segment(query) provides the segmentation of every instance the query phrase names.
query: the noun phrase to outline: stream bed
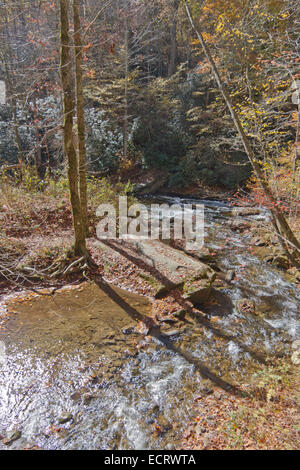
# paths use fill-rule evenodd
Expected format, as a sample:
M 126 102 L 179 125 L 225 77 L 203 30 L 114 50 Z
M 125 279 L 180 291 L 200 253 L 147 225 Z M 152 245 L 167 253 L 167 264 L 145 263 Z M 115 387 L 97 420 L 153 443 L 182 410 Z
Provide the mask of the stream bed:
M 143 316 L 151 316 L 152 303 L 144 297 L 111 286 L 112 296 L 93 283 L 87 283 L 75 289 L 67 288 L 52 296 L 33 296 L 26 300 L 18 298 L 8 304 L 9 317 L 0 330 L 0 434 L 9 446 L 0 440 L 0 449 L 40 448 L 45 449 L 173 449 L 180 445 L 181 434 L 193 413 L 193 401 L 202 394 L 209 393 L 216 384 L 202 376 L 201 369 L 202 364 L 221 378 L 231 383 L 237 383 L 254 371 L 260 363 L 259 354 L 271 355 L 288 353 L 291 341 L 299 337 L 299 318 L 300 292 L 279 269 L 262 262 L 248 251 L 248 235 L 230 231 L 231 208 L 228 204 L 205 200 L 205 232 L 206 246 L 218 252 L 218 264 L 224 271 L 235 270 L 239 278 L 221 292 L 227 300 L 226 307 L 222 303 L 222 297 L 210 306 L 206 316 L 219 318 L 217 324 L 212 327 L 195 322 L 188 323 L 183 333 L 164 343 L 159 337 L 145 338 L 135 330 L 134 312 Z M 244 297 L 253 300 L 262 316 L 245 315 L 239 312 L 235 304 Z M 182 203 L 198 202 L 185 199 L 161 197 L 157 202 Z M 268 218 L 264 212 L 251 218 Z M 227 332 L 225 337 L 217 331 Z

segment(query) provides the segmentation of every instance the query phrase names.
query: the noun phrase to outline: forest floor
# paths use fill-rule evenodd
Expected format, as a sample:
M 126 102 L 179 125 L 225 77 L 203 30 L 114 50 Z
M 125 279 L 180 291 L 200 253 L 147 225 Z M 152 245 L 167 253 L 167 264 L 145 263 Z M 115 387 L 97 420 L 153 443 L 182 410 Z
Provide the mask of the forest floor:
M 241 385 L 241 390 L 245 392 L 245 397 L 232 396 L 223 390 L 217 389 L 211 394 L 205 397 L 200 397 L 194 405 L 196 417 L 184 433 L 183 438 L 183 448 L 193 450 L 295 450 L 300 448 L 300 398 L 299 385 L 300 381 L 299 370 L 296 366 L 291 366 L 285 361 L 278 361 L 274 365 L 262 368 L 258 376 L 254 378 L 251 383 Z
M 100 276 L 118 286 L 149 297 L 153 304 L 153 321 L 171 315 L 182 308 L 180 301 L 180 292 L 174 290 L 161 299 L 156 299 L 157 283 L 154 277 L 137 258 L 121 257 L 109 250 L 100 250 L 91 223 L 92 235 L 88 242 L 88 248 L 97 267 L 90 272 L 76 271 L 76 267 L 66 275 L 50 276 L 55 270 L 48 270 L 49 266 L 56 265 L 58 259 L 68 263 L 74 262 L 70 247 L 72 243 L 72 217 L 70 205 L 67 199 L 36 193 L 33 197 L 31 193 L 13 191 L 2 196 L 0 244 L 0 290 L 2 295 L 27 289 L 38 289 L 42 287 L 60 287 L 67 284 L 75 284 L 95 276 Z M 196 420 L 183 432 L 182 449 L 300 449 L 299 372 L 287 359 L 262 368 L 259 378 L 240 386 L 245 393 L 245 398 L 231 395 L 224 391 L 216 388 L 208 396 L 201 397 L 192 404 Z

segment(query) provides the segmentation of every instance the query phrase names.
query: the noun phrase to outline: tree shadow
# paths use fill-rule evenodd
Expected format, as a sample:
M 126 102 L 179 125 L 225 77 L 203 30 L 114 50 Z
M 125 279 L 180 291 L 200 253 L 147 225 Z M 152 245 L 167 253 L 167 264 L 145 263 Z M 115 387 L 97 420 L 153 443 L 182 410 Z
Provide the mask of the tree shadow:
M 159 326 L 155 324 L 152 318 L 142 315 L 133 307 L 120 297 L 116 291 L 107 283 L 101 279 L 93 279 L 97 286 L 104 292 L 135 321 L 141 321 L 149 327 L 149 335 L 156 338 L 159 342 L 163 344 L 165 348 L 174 353 L 179 355 L 195 367 L 203 377 L 210 380 L 219 387 L 232 394 L 238 396 L 244 396 L 240 389 L 235 385 L 228 382 L 223 379 L 210 369 L 202 362 L 186 351 L 181 348 L 174 345 L 168 336 L 161 331 Z
M 225 340 L 234 342 L 237 346 L 250 355 L 253 359 L 262 364 L 267 364 L 267 355 L 258 351 L 254 350 L 239 340 L 235 335 L 231 335 L 212 325 L 212 324 L 206 317 L 203 311 L 194 308 L 189 302 L 185 300 L 182 296 L 178 297 L 176 296 L 175 300 L 179 303 L 182 308 L 187 311 L 192 318 L 198 323 L 207 328 L 216 336 Z M 134 264 L 144 270 L 149 272 L 154 277 L 164 286 L 168 288 L 168 295 L 173 296 L 172 288 L 176 289 L 179 285 L 176 285 L 167 277 L 154 267 L 150 266 L 139 257 L 136 256 L 139 254 L 133 246 L 126 246 L 133 254 L 129 254 L 125 249 L 123 249 L 120 243 L 109 240 L 102 240 L 102 243 L 114 250 Z
M 212 289 L 210 300 L 202 305 L 201 304 L 201 309 L 205 314 L 209 314 L 217 316 L 225 316 L 229 315 L 233 313 L 234 306 L 229 296 L 220 291 L 216 290 L 217 289 Z

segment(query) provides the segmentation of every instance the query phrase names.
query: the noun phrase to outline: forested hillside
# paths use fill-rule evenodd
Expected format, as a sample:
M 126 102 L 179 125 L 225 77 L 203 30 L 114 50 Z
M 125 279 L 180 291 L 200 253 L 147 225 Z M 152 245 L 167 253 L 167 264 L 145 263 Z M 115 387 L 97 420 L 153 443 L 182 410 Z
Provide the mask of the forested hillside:
M 300 271 L 300 0 L 0 0 L 0 448 L 25 449 L 166 450 L 272 449 L 299 450 Z
M 245 184 L 251 173 L 250 166 L 200 43 L 191 26 L 183 2 L 176 0 L 156 0 L 149 2 L 127 0 L 102 2 L 90 0 L 81 4 L 80 18 L 82 37 L 82 62 L 88 174 L 109 174 L 134 168 L 165 170 L 169 176 L 169 186 L 187 186 L 198 182 L 233 189 Z M 213 0 L 204 2 L 192 1 L 188 3 L 196 23 L 201 29 L 247 134 L 267 177 L 296 192 L 299 115 L 296 98 L 292 101 L 293 88 L 299 76 L 299 5 L 297 1 L 261 0 L 223 2 Z M 11 0 L 1 6 L 1 38 L 2 44 L 0 78 L 6 82 L 7 98 L 0 111 L 1 146 L 0 151 L 1 165 L 30 165 L 41 178 L 64 169 L 62 129 L 62 91 L 59 73 L 59 14 L 56 2 Z M 74 25 L 71 17 L 71 43 Z

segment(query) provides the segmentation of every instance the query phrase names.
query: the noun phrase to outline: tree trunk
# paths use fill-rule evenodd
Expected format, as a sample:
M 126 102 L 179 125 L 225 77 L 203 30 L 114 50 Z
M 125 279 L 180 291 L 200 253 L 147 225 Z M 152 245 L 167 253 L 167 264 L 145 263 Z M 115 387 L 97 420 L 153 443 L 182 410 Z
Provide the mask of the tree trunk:
M 251 164 L 257 179 L 263 191 L 268 202 L 268 206 L 277 224 L 276 231 L 290 259 L 291 259 L 290 249 L 293 253 L 293 263 L 298 269 L 300 266 L 300 244 L 291 229 L 281 210 L 277 207 L 277 202 L 269 186 L 264 177 L 259 163 L 256 159 L 248 139 L 243 128 L 239 118 L 233 107 L 228 93 L 222 81 L 218 70 L 207 45 L 206 44 L 200 31 L 196 28 L 189 8 L 186 2 L 185 3 L 186 12 L 192 27 L 194 30 L 203 49 L 205 55 L 211 66 L 214 77 L 222 94 L 243 144 L 246 153 Z
M 40 128 L 38 124 L 38 112 L 37 105 L 36 96 L 34 93 L 33 98 L 33 109 L 34 125 L 34 129 L 36 141 L 35 159 L 35 163 L 37 174 L 41 176 L 42 156 L 41 140 L 40 135 Z
M 16 91 L 15 80 L 11 69 L 13 62 L 13 56 L 11 48 L 11 42 L 9 28 L 9 20 L 7 15 L 7 11 L 5 9 L 4 22 L 4 26 L 6 33 L 3 38 L 4 43 L 3 46 L 3 51 L 1 55 L 3 59 L 5 73 L 8 91 L 8 100 L 10 101 L 13 113 L 13 114 L 15 141 L 18 153 L 18 161 L 21 167 L 23 166 L 23 161 L 22 148 L 21 141 L 19 133 L 19 126 L 17 114 L 17 106 Z M 7 41 L 5 40 L 5 36 L 7 37 Z
M 69 25 L 69 17 L 68 10 L 69 4 L 68 0 L 60 0 L 60 29 L 61 51 L 61 58 L 60 69 L 63 92 L 64 112 L 64 146 L 65 152 L 68 162 L 68 173 L 70 196 L 73 216 L 73 220 L 75 236 L 75 255 L 80 256 L 87 256 L 84 222 L 83 224 L 78 184 L 78 164 L 76 150 L 74 144 L 73 128 L 74 110 L 74 89 L 72 77 L 72 72 L 70 52 Z
M 129 37 L 128 26 L 127 11 L 125 11 L 125 76 L 124 99 L 124 136 L 123 134 L 124 142 L 123 150 L 124 156 L 124 160 L 127 160 L 128 150 L 128 89 L 129 67 Z
M 79 0 L 73 0 L 74 37 L 75 55 L 75 70 L 76 92 L 77 123 L 78 131 L 78 139 L 79 183 L 79 191 L 83 223 L 87 236 L 88 234 L 88 216 L 87 193 L 86 164 L 85 128 L 84 108 L 83 87 L 82 61 L 83 57 L 83 53 L 81 35 L 80 13 Z
M 172 3 L 172 17 L 173 15 L 170 33 L 170 57 L 168 70 L 168 74 L 169 76 L 173 75 L 176 71 L 177 48 L 177 17 L 179 5 L 179 0 L 174 0 Z

